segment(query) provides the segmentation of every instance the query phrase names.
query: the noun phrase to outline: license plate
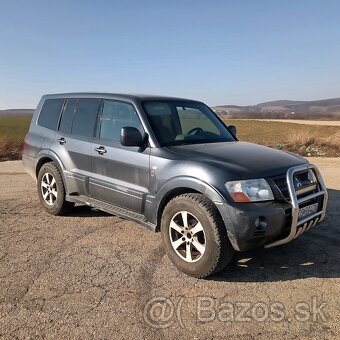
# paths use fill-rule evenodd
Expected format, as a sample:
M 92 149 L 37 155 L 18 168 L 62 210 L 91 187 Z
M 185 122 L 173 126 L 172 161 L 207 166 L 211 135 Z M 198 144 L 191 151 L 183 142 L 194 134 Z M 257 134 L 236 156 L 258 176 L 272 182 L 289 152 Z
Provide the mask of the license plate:
M 317 212 L 318 210 L 318 203 L 314 203 L 314 204 L 309 205 L 300 209 L 298 215 L 298 219 L 300 220 L 313 214 Z

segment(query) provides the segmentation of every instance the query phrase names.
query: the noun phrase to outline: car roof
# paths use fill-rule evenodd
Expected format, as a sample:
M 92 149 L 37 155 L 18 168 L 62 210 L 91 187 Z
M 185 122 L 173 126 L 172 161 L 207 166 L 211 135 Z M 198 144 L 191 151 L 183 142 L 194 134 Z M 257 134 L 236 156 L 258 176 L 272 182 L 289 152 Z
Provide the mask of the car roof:
M 120 100 L 134 101 L 151 100 L 176 100 L 195 101 L 190 99 L 173 97 L 167 96 L 156 95 L 146 94 L 132 94 L 110 93 L 88 92 L 75 92 L 73 93 L 67 93 L 47 94 L 43 96 L 45 99 L 54 98 L 75 98 L 73 97 L 80 98 L 104 98 Z

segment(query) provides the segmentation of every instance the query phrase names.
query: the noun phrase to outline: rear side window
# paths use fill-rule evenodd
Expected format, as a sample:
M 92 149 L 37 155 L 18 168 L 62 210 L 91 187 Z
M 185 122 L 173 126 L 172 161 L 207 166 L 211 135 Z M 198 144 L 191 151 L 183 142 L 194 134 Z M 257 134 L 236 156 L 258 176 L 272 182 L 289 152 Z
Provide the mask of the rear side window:
M 79 99 L 77 103 L 72 126 L 72 134 L 87 137 L 93 137 L 96 124 L 98 109 L 99 109 L 100 99 Z
M 63 106 L 64 100 L 63 98 L 60 98 L 56 99 L 47 99 L 44 103 L 39 116 L 38 121 L 38 125 L 51 129 L 56 130 L 57 128 L 59 118 L 61 110 Z
M 60 121 L 59 131 L 66 133 L 70 133 L 71 132 L 72 124 L 74 113 L 76 107 L 77 101 L 76 99 L 67 99 L 66 105 Z

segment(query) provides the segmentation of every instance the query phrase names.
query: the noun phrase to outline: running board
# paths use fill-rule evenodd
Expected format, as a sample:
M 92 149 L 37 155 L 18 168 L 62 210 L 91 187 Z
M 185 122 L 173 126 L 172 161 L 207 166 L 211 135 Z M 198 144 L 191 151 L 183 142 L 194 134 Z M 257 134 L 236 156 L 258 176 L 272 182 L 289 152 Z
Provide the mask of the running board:
M 96 199 L 86 196 L 82 195 L 76 196 L 70 195 L 66 195 L 66 200 L 72 202 L 76 203 L 85 204 L 92 207 L 103 211 L 113 215 L 119 216 L 119 217 L 134 221 L 141 224 L 145 226 L 152 231 L 156 231 L 156 225 L 148 221 L 144 215 L 121 207 L 113 204 Z

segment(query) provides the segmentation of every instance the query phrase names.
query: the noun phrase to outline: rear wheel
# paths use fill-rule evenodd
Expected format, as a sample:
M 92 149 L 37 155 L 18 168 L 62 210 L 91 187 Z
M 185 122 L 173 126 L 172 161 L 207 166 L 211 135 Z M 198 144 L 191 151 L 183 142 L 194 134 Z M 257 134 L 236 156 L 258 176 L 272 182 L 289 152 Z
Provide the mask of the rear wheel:
M 38 175 L 37 186 L 39 198 L 42 205 L 47 212 L 53 215 L 62 215 L 70 211 L 74 207 L 74 203 L 66 201 L 65 196 L 65 189 L 63 181 L 60 173 L 58 168 L 54 162 L 50 162 L 43 165 L 40 170 Z
M 214 204 L 202 194 L 193 194 L 191 193 L 178 196 L 171 200 L 165 208 L 162 216 L 161 227 L 163 241 L 167 253 L 172 263 L 182 271 L 189 275 L 201 278 L 206 277 L 225 268 L 230 261 L 234 252 L 227 236 L 225 228 L 216 208 Z

